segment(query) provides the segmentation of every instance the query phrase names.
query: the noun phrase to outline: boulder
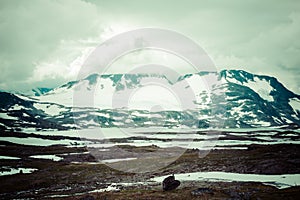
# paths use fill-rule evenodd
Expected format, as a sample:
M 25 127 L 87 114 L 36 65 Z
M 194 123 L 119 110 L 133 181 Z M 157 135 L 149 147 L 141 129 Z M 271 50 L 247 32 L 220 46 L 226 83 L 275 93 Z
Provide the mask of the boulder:
M 180 181 L 176 180 L 175 179 L 174 173 L 172 176 L 169 176 L 163 180 L 162 184 L 163 188 L 164 191 L 168 191 L 176 189 L 180 184 Z

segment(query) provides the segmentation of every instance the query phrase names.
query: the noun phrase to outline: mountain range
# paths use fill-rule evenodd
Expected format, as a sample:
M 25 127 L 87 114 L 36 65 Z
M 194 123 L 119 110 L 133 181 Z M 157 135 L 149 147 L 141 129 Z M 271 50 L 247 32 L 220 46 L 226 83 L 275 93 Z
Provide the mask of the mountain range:
M 33 95 L 24 95 L 6 92 L 0 92 L 0 129 L 56 129 L 60 130 L 77 128 L 102 127 L 160 127 L 215 128 L 285 127 L 300 127 L 300 95 L 296 94 L 289 90 L 274 77 L 254 74 L 240 70 L 224 70 L 219 72 L 200 72 L 181 76 L 176 79 L 171 79 L 165 75 L 157 74 L 93 74 L 83 79 L 69 82 L 57 88 L 38 88 L 33 91 Z

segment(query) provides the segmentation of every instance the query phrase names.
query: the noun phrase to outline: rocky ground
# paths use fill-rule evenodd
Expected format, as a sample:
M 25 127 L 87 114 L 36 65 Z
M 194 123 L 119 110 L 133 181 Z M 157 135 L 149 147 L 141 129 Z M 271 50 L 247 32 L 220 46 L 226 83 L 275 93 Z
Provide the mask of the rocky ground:
M 199 152 L 196 148 L 188 150 L 175 161 L 166 167 L 155 172 L 151 172 L 139 174 L 119 171 L 101 163 L 97 163 L 94 157 L 83 147 L 66 147 L 57 145 L 46 147 L 19 145 L 7 142 L 0 142 L 0 155 L 18 157 L 22 159 L 16 160 L 1 159 L 1 166 L 8 166 L 39 169 L 31 174 L 20 173 L 12 175 L 0 176 L 0 199 L 22 199 L 26 198 L 43 199 L 51 199 L 55 198 L 60 199 L 282 199 L 283 197 L 287 199 L 297 199 L 300 194 L 300 186 L 295 186 L 285 189 L 278 189 L 275 187 L 253 182 L 211 182 L 189 181 L 182 182 L 179 188 L 173 191 L 163 192 L 160 183 L 140 184 L 130 184 L 126 185 L 117 183 L 140 183 L 146 182 L 153 177 L 178 173 L 216 171 L 257 174 L 291 174 L 300 173 L 300 145 L 292 144 L 262 145 L 250 145 L 245 149 L 220 149 L 212 150 L 208 155 L 203 158 L 199 158 Z M 123 146 L 127 151 L 138 152 L 145 151 L 149 152 L 158 150 L 158 146 L 139 147 L 127 146 Z M 49 155 L 58 155 L 63 158 L 60 162 L 46 159 L 31 158 L 32 155 Z M 113 183 L 115 183 L 115 191 L 100 191 Z M 113 152 L 113 148 L 109 151 Z
M 43 147 L 39 146 L 22 145 L 1 141 L 0 146 L 0 155 L 21 158 L 19 159 L 1 159 L 0 171 L 6 171 L 8 166 L 15 168 L 34 168 L 38 170 L 28 174 L 20 172 L 13 175 L 0 176 L 0 199 L 101 199 L 283 199 L 297 199 L 300 194 L 300 186 L 295 186 L 284 189 L 279 189 L 275 187 L 256 182 L 224 182 L 182 181 L 180 187 L 175 190 L 167 192 L 162 191 L 161 183 L 148 181 L 154 177 L 179 173 L 198 172 L 211 172 L 215 171 L 254 174 L 300 174 L 300 145 L 294 144 L 285 144 L 236 146 L 232 149 L 217 149 L 213 150 L 203 158 L 203 152 L 196 149 L 187 150 L 173 162 L 165 167 L 154 172 L 136 173 L 113 169 L 114 165 L 108 165 L 98 162 L 93 155 L 107 159 L 114 158 L 117 149 L 123 149 L 127 154 L 118 156 L 127 158 L 132 154 L 144 152 L 155 152 L 163 149 L 154 145 L 140 147 L 128 146 L 109 147 L 105 154 L 97 149 L 87 149 L 83 147 L 67 147 L 60 145 L 56 145 Z M 59 162 L 49 159 L 33 158 L 32 155 L 56 155 L 62 158 Z M 28 133 L 6 133 L 2 133 L 2 137 L 8 137 L 12 134 L 16 137 L 28 137 Z M 236 136 L 228 136 L 218 139 L 227 140 L 242 140 L 246 138 Z M 286 137 L 290 132 L 282 132 L 272 137 Z M 124 162 L 118 165 L 131 166 L 135 160 Z M 31 133 L 30 137 L 41 137 L 48 140 L 50 136 L 38 136 Z M 153 163 L 158 161 L 150 158 L 146 161 Z M 295 141 L 300 138 L 294 136 L 290 140 Z M 104 191 L 113 186 L 113 191 Z M 56 140 L 67 139 L 57 136 Z M 173 150 L 167 147 L 164 151 Z M 242 147 L 242 149 L 233 149 Z
M 300 187 L 293 187 L 286 189 L 279 190 L 273 187 L 257 183 L 241 183 L 237 182 L 227 183 L 220 182 L 216 183 L 198 182 L 184 182 L 182 186 L 177 189 L 173 191 L 169 191 L 165 192 L 161 190 L 159 186 L 150 188 L 135 188 L 125 189 L 118 192 L 111 192 L 93 193 L 79 196 L 75 197 L 68 197 L 65 199 L 79 199 L 83 200 L 104 199 L 116 199 L 120 200 L 131 199 L 176 199 L 180 200 L 185 199 L 279 199 L 299 199 Z

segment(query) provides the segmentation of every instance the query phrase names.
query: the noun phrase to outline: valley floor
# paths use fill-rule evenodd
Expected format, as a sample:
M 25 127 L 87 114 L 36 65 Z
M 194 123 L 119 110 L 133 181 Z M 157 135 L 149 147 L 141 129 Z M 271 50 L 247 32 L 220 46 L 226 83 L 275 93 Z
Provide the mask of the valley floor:
M 169 165 L 155 172 L 135 173 L 120 171 L 112 168 L 102 162 L 98 162 L 88 149 L 82 146 L 71 146 L 67 147 L 62 145 L 36 146 L 17 144 L 6 141 L 0 141 L 0 148 L 1 173 L 0 180 L 0 199 L 130 199 L 283 199 L 297 199 L 300 194 L 299 178 L 300 174 L 300 144 L 254 144 L 230 146 L 236 148 L 220 149 L 216 148 L 203 158 L 199 158 L 199 149 L 188 149 L 177 159 Z M 199 174 L 193 178 L 189 178 L 195 172 L 226 172 L 250 176 L 249 180 L 232 180 L 224 177 L 216 178 L 199 178 Z M 167 192 L 162 191 L 161 184 L 162 177 L 173 174 L 181 181 L 181 185 L 176 190 Z M 119 146 L 130 152 L 153 152 L 162 148 L 154 145 L 137 147 L 129 145 Z M 251 179 L 252 175 L 260 175 L 264 177 L 270 177 L 270 180 Z M 129 165 L 135 160 L 127 160 L 124 164 Z M 108 151 L 113 151 L 113 147 L 108 147 Z M 125 162 L 120 160 L 116 163 Z

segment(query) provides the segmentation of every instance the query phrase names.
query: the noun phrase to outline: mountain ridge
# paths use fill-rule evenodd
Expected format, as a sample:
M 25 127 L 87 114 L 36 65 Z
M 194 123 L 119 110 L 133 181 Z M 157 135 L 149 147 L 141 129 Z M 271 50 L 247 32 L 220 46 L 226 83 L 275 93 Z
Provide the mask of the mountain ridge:
M 193 74 L 188 74 L 178 77 L 177 81 L 172 83 L 165 75 L 151 74 L 92 74 L 83 79 L 69 82 L 40 95 L 28 98 L 24 96 L 11 96 L 10 100 L 2 101 L 0 116 L 0 126 L 8 128 L 14 126 L 12 122 L 8 123 L 10 119 L 5 118 L 14 118 L 25 123 L 17 123 L 19 127 L 28 127 L 39 128 L 43 123 L 42 128 L 58 129 L 81 128 L 94 126 L 107 127 L 149 127 L 153 126 L 201 128 L 226 128 L 288 126 L 294 126 L 299 127 L 300 121 L 300 96 L 289 90 L 274 77 L 252 74 L 242 70 L 223 70 L 219 72 L 200 72 Z M 104 101 L 108 101 L 115 97 L 111 93 L 121 94 L 130 91 L 134 91 L 146 87 L 149 81 L 165 84 L 176 91 L 190 90 L 195 94 L 195 100 L 191 99 L 196 106 L 192 109 L 187 108 L 183 110 L 172 109 L 152 110 L 147 107 L 144 101 L 137 102 L 131 107 L 109 107 L 109 105 L 100 104 L 94 108 L 85 106 L 73 108 L 73 92 L 77 90 L 83 91 L 87 95 L 97 93 L 99 98 Z M 202 83 L 202 79 L 211 80 L 218 80 L 209 91 Z M 148 99 L 151 105 L 159 103 L 169 105 L 168 101 L 164 102 L 160 99 L 154 100 L 155 94 L 152 99 Z M 28 115 L 32 118 L 39 118 L 40 123 L 20 115 Z M 20 103 L 26 109 L 16 109 Z M 7 94 L 0 92 L 1 100 Z M 136 103 L 143 105 L 135 108 Z

